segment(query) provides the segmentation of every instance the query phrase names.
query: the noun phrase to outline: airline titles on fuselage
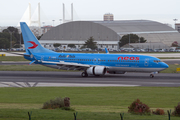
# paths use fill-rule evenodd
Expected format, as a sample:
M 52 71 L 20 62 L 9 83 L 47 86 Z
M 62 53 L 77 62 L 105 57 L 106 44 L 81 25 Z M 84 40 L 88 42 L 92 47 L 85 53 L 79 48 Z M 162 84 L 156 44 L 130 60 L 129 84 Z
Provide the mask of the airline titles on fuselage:
M 73 55 L 59 55 L 60 58 L 75 58 L 75 56 Z
M 118 60 L 139 60 L 141 58 L 137 57 L 124 57 L 120 56 L 119 58 L 118 56 Z

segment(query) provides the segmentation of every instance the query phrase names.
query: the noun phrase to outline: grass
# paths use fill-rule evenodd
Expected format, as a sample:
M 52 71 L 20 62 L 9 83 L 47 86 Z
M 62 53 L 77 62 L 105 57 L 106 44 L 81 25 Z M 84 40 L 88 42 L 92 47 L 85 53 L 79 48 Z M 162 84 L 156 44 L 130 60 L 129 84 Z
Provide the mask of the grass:
M 168 119 L 167 114 L 163 116 L 152 115 L 148 116 L 142 115 L 143 116 L 138 115 L 134 115 L 127 113 L 128 107 L 135 99 L 139 98 L 143 103 L 147 104 L 151 108 L 155 109 L 158 108 L 162 108 L 166 111 L 167 110 L 173 110 L 178 103 L 180 99 L 179 93 L 180 89 L 179 87 L 172 87 L 174 88 L 168 87 L 38 87 L 34 88 L 0 88 L 0 120 L 24 120 L 28 118 L 28 112 L 32 111 L 32 119 L 38 120 L 47 119 L 55 120 L 59 119 L 68 120 L 73 119 L 73 112 L 78 112 L 77 118 L 87 120 L 120 120 L 119 113 L 125 113 L 124 118 L 126 120 L 153 120 L 151 119 L 159 120 L 163 120 Z M 55 110 L 45 110 L 41 109 L 43 105 L 43 103 L 60 96 L 63 97 L 70 97 L 71 106 L 77 111 L 63 111 L 59 109 Z M 173 117 L 173 120 L 178 120 L 180 117 Z
M 55 69 L 40 65 L 0 65 L 0 71 L 64 71 L 62 70 Z
M 0 61 L 29 61 L 27 60 L 22 56 L 0 56 Z
M 159 72 L 162 73 L 180 73 L 180 71 L 176 71 L 177 68 L 180 68 L 180 65 L 169 65 L 169 68 L 166 69 L 162 71 Z
M 0 116 L 1 120 L 27 120 L 28 118 L 28 112 L 30 112 L 32 111 L 32 120 L 74 120 L 74 116 L 73 113 L 75 112 L 71 112 L 59 110 L 33 110 L 34 109 L 21 110 L 19 109 L 15 111 L 16 110 L 12 110 L 2 109 L 4 110 L 0 110 Z M 77 116 L 77 120 L 120 120 L 120 117 L 119 113 L 109 112 L 105 113 L 101 112 L 78 112 Z M 168 120 L 168 116 L 166 115 L 161 116 L 155 115 L 146 116 L 142 115 L 143 116 L 138 115 L 134 115 L 126 113 L 124 115 L 124 120 Z M 171 117 L 172 120 L 179 120 L 179 117 Z M 12 113 L 7 116 L 4 116 L 8 114 L 8 113 Z

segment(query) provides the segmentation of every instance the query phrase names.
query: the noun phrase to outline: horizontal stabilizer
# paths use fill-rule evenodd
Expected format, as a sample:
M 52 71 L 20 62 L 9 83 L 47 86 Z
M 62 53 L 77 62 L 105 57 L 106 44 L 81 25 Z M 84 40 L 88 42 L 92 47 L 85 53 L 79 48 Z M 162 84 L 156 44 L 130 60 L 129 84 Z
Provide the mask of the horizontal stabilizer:
M 36 61 L 37 60 L 34 60 L 30 62 L 29 65 L 30 65 Z

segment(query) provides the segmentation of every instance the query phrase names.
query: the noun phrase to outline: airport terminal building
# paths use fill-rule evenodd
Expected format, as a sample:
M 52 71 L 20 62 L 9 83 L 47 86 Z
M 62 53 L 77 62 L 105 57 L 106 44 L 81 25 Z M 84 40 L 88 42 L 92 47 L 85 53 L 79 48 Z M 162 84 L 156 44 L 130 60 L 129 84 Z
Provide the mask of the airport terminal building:
M 104 48 L 106 47 L 110 49 L 116 49 L 114 50 L 120 49 L 118 48 L 123 46 L 118 46 L 118 43 L 122 36 L 128 34 L 136 34 L 141 37 L 145 38 L 152 48 L 156 48 L 154 47 L 153 47 L 152 43 L 160 43 L 158 47 L 158 48 L 162 48 L 165 46 L 171 46 L 171 44 L 175 41 L 180 41 L 180 33 L 168 25 L 153 21 L 147 20 L 121 20 L 119 21 L 75 21 L 62 24 L 53 28 L 46 33 L 41 37 L 40 42 L 41 44 L 49 47 L 49 48 L 53 47 L 54 42 L 55 43 L 60 43 L 62 47 L 67 47 L 69 43 L 70 44 L 75 44 L 77 49 L 78 48 L 79 48 L 92 36 L 97 44 L 98 48 Z

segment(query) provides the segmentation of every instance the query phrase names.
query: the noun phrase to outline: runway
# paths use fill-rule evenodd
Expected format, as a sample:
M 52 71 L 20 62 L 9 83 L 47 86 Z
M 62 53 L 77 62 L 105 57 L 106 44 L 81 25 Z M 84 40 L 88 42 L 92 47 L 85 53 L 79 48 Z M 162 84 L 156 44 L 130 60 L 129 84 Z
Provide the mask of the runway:
M 53 86 L 58 86 L 79 87 L 86 87 L 107 86 L 128 86 L 132 87 L 137 86 L 144 86 L 169 87 L 179 87 L 180 85 L 180 74 L 156 74 L 154 78 L 150 78 L 148 73 L 131 73 L 116 75 L 118 74 L 114 75 L 107 74 L 104 76 L 98 76 L 100 77 L 94 76 L 90 76 L 85 78 L 80 76 L 82 72 L 55 72 L 29 71 L 0 71 L 0 87 L 32 87 Z

